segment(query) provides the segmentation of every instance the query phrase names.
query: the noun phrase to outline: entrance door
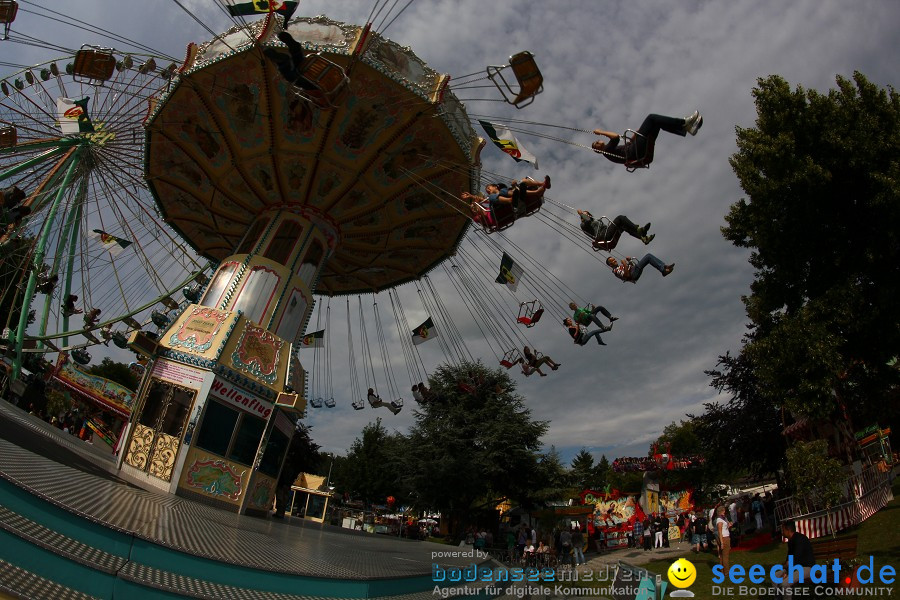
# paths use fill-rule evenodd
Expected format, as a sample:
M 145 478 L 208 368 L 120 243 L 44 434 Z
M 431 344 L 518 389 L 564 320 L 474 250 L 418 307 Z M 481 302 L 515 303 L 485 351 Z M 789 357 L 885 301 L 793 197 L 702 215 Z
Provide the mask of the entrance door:
M 138 418 L 125 461 L 128 465 L 146 472 L 152 476 L 167 482 L 171 480 L 172 472 L 193 402 L 197 391 L 157 379 L 152 379 L 147 395 Z

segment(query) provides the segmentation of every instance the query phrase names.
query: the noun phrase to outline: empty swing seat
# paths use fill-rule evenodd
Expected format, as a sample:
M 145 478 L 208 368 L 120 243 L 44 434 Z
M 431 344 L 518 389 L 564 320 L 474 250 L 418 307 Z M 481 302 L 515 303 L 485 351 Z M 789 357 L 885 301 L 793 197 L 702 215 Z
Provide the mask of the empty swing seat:
M 320 408 L 323 406 L 323 402 L 322 398 L 314 398 L 309 400 L 310 405 L 314 408 Z
M 336 406 L 336 402 L 334 398 L 332 397 L 331 397 L 324 400 L 324 405 L 328 408 L 333 408 Z
M 543 314 L 544 310 L 542 307 L 534 312 L 531 316 L 521 316 L 516 320 L 521 324 L 523 324 L 530 328 L 537 324 L 540 320 Z
M 74 79 L 79 82 L 97 86 L 111 78 L 116 68 L 116 61 L 111 49 L 95 47 L 85 45 L 76 54 L 72 74 Z
M 365 404 L 364 400 L 360 399 L 356 400 L 354 400 L 351 404 L 354 409 L 357 410 L 363 410 L 365 406 Z
M 520 109 L 531 104 L 535 96 L 542 92 L 543 77 L 535 61 L 533 54 L 528 51 L 523 51 L 510 57 L 509 65 L 499 66 L 487 66 L 488 77 L 496 86 L 503 96 L 505 101 Z M 511 68 L 519 88 L 516 92 L 504 76 L 502 71 L 507 68 Z

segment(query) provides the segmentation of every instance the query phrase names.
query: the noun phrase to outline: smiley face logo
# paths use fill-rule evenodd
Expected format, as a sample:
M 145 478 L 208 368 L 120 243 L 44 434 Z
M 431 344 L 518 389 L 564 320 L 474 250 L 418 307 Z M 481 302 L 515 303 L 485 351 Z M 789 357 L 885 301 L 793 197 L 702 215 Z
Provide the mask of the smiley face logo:
M 688 560 L 681 558 L 674 562 L 667 571 L 669 581 L 674 587 L 681 588 L 686 588 L 693 584 L 696 578 L 697 572 L 695 566 Z

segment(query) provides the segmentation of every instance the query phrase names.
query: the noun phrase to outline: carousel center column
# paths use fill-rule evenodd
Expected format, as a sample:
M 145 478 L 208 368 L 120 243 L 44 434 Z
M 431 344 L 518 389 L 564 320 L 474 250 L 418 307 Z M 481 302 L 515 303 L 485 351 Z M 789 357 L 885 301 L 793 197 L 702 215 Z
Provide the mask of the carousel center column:
M 324 263 L 333 252 L 340 234 L 338 228 L 324 216 L 307 209 L 287 207 L 264 212 L 253 222 L 235 252 L 220 263 L 198 304 L 190 304 L 156 341 L 138 332 L 131 337 L 131 348 L 150 357 L 152 363 L 142 384 L 121 463 L 121 474 L 139 485 L 163 490 L 241 512 L 265 512 L 271 507 L 280 470 L 298 418 L 305 412 L 305 375 L 292 346 L 301 339 L 313 307 L 312 295 Z

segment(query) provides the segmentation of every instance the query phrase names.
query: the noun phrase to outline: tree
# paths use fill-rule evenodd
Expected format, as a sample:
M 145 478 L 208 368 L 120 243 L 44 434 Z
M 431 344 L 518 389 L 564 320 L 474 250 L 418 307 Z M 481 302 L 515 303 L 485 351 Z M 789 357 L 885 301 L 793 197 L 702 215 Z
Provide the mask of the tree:
M 694 429 L 694 423 L 689 420 L 687 421 L 681 421 L 678 425 L 674 422 L 664 428 L 662 435 L 656 440 L 655 445 L 659 452 L 665 452 L 667 448 L 675 457 L 693 455 L 702 453 L 700 441 Z
M 530 509 L 545 505 L 547 502 L 566 500 L 577 493 L 571 486 L 571 474 L 563 464 L 559 454 L 555 447 L 551 446 L 550 450 L 539 457 L 533 476 L 526 476 L 531 488 L 526 495 L 517 498 L 525 508 Z
M 504 370 L 486 368 L 482 363 L 463 363 L 458 366 L 444 365 L 437 370 L 429 381 L 430 394 L 415 413 L 415 424 L 409 432 L 408 443 L 412 451 L 406 453 L 404 463 L 409 487 L 419 494 L 418 502 L 424 507 L 431 507 L 449 515 L 456 525 L 471 510 L 480 506 L 493 508 L 497 501 L 505 497 L 520 499 L 532 497 L 533 479 L 537 470 L 541 436 L 546 432 L 547 422 L 533 420 L 521 397 L 515 393 L 515 385 Z
M 116 382 L 133 391 L 136 391 L 139 383 L 139 377 L 125 364 L 114 361 L 108 357 L 104 357 L 99 365 L 93 365 L 87 368 L 88 373 Z
M 596 489 L 597 477 L 596 467 L 594 464 L 593 456 L 582 447 L 578 454 L 572 460 L 570 473 L 572 484 L 579 492 L 588 489 Z
M 738 151 L 730 162 L 747 196 L 731 206 L 722 235 L 737 246 L 752 249 L 750 261 L 756 271 L 750 295 L 743 299 L 752 325 L 739 356 L 740 368 L 752 371 L 754 383 L 774 397 L 776 406 L 817 418 L 829 418 L 836 410 L 836 400 L 862 423 L 900 415 L 896 404 L 886 416 L 884 399 L 896 389 L 899 373 L 888 365 L 900 346 L 900 319 L 894 302 L 900 292 L 900 98 L 894 88 L 880 89 L 857 72 L 852 81 L 838 76 L 836 89 L 824 94 L 798 87 L 794 90 L 778 75 L 760 79 L 753 93 L 758 114 L 755 128 L 737 128 Z M 726 371 L 734 363 L 724 362 Z
M 611 476 L 612 472 L 610 463 L 604 454 L 601 457 L 595 468 L 595 484 L 594 482 L 595 489 L 603 489 L 607 485 L 611 483 Z
M 349 493 L 352 497 L 361 499 L 368 504 L 385 504 L 387 496 L 395 496 L 402 503 L 405 495 L 401 483 L 401 462 L 405 444 L 403 436 L 397 433 L 391 434 L 384 428 L 380 416 L 375 422 L 367 424 L 363 429 L 360 437 L 354 440 L 346 459 L 334 473 L 335 487 L 342 491 Z
M 777 474 L 784 465 L 785 442 L 781 432 L 783 427 L 779 407 L 781 400 L 773 391 L 760 383 L 749 356 L 743 353 L 736 356 L 727 353 L 719 358 L 718 369 L 705 372 L 712 378 L 711 387 L 732 397 L 724 403 L 715 402 L 704 404 L 705 412 L 698 416 L 688 415 L 706 461 L 705 467 L 707 483 L 713 483 L 743 475 L 762 477 Z
M 847 479 L 839 461 L 827 455 L 828 446 L 826 440 L 816 440 L 811 442 L 799 442 L 787 450 L 787 462 L 791 483 L 797 496 L 806 500 L 810 505 L 805 512 L 812 512 L 823 508 L 829 509 L 839 504 L 843 496 L 843 487 Z

